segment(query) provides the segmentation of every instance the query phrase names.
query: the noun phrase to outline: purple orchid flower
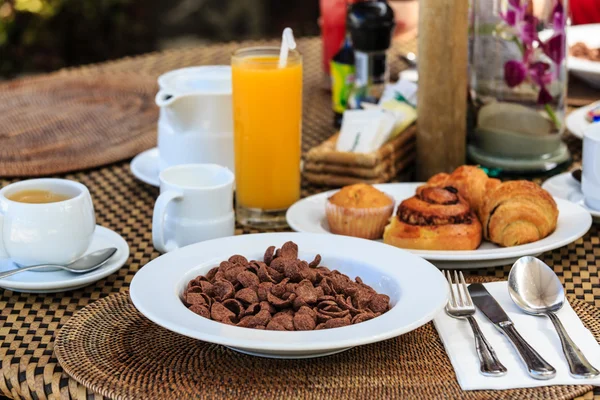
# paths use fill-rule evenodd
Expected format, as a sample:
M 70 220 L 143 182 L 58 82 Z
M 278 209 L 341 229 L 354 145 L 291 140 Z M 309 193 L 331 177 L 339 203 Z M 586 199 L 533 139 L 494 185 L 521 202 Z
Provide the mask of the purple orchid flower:
M 556 3 L 552 11 L 552 19 L 554 35 L 544 43 L 542 44 L 542 48 L 545 54 L 557 64 L 560 64 L 563 60 L 565 56 L 565 42 L 566 38 L 565 31 L 565 19 L 564 8 L 560 0 L 556 2 Z
M 553 28 L 555 32 L 564 32 L 565 26 L 565 19 L 564 8 L 560 0 L 556 3 L 552 12 L 553 22 Z
M 554 5 L 549 21 L 544 21 L 552 24 L 553 35 L 543 43 L 538 35 L 540 20 L 535 16 L 527 12 L 530 0 L 508 0 L 505 13 L 500 12 L 500 17 L 505 28 L 509 27 L 508 31 L 512 33 L 510 40 L 515 42 L 522 55 L 522 59 L 515 59 L 508 61 L 504 64 L 504 79 L 507 86 L 513 88 L 526 83 L 538 92 L 537 103 L 545 108 L 549 116 L 557 127 L 561 125 L 552 109 L 552 104 L 555 100 L 548 89 L 555 79 L 559 78 L 560 68 L 565 57 L 566 41 L 565 26 L 566 20 L 565 9 L 561 0 L 553 0 Z M 543 53 L 549 58 L 544 61 L 539 57 Z
M 504 78 L 507 84 L 510 88 L 517 86 L 523 82 L 527 74 L 527 70 L 525 64 L 519 61 L 515 60 L 511 60 L 506 62 L 504 66 Z
M 529 67 L 528 74 L 531 80 L 541 87 L 542 87 L 552 82 L 553 76 L 550 70 L 550 65 L 541 61 L 532 63 Z
M 500 12 L 500 16 L 504 21 L 508 25 L 512 27 L 516 26 L 518 22 L 522 20 L 525 11 L 525 7 L 521 5 L 520 0 L 508 0 L 509 7 L 505 13 Z
M 531 15 L 525 15 L 522 22 L 520 34 L 523 44 L 529 46 L 533 44 L 533 42 L 538 40 L 537 30 L 538 20 L 535 16 Z
M 546 88 L 543 85 L 540 89 L 538 96 L 537 103 L 541 105 L 544 105 L 549 103 L 552 102 L 553 98 Z
M 545 54 L 557 64 L 560 64 L 563 60 L 565 56 L 565 37 L 564 33 L 558 33 L 553 36 L 541 45 Z
M 500 11 L 500 16 L 508 26 L 514 27 L 516 25 L 517 21 L 517 14 L 518 13 L 513 10 L 508 10 L 505 14 L 501 12 Z

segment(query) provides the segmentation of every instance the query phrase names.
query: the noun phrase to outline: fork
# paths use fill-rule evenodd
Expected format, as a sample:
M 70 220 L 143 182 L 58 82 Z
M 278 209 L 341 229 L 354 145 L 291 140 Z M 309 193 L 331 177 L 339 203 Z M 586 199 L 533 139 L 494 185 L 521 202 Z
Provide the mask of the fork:
M 473 316 L 475 313 L 475 308 L 467 288 L 462 271 L 459 276 L 454 270 L 454 277 L 455 283 L 453 283 L 451 275 L 449 271 L 441 271 L 445 275 L 448 282 L 450 294 L 448 302 L 445 309 L 447 314 L 453 318 L 462 319 L 467 319 L 473 331 L 476 349 L 480 363 L 480 371 L 483 375 L 496 377 L 506 375 L 507 369 L 498 359 L 492 347 L 483 334 L 477 322 Z M 457 296 L 454 295 L 456 290 Z

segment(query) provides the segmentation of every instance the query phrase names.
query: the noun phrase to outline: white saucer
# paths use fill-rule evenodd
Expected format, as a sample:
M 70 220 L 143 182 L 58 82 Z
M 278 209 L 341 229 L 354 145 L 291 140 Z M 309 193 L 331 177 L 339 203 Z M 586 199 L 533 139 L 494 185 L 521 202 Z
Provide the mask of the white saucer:
M 598 106 L 597 101 L 591 104 L 577 109 L 572 112 L 567 116 L 566 121 L 566 125 L 568 130 L 575 136 L 580 139 L 583 139 L 583 133 L 592 123 L 587 120 L 586 117 L 587 112 L 593 108 Z
M 573 178 L 570 172 L 566 172 L 555 176 L 545 181 L 542 187 L 549 192 L 553 196 L 567 200 L 579 205 L 588 211 L 596 221 L 600 220 L 600 211 L 589 208 L 585 203 L 583 194 L 581 190 L 581 183 Z
M 557 227 L 555 231 L 547 237 L 535 242 L 517 246 L 503 248 L 484 240 L 478 249 L 470 251 L 461 251 L 407 250 L 410 252 L 426 259 L 441 269 L 472 269 L 499 266 L 512 264 L 519 258 L 526 255 L 537 256 L 543 252 L 562 247 L 582 237 L 589 229 L 592 223 L 592 219 L 589 212 L 581 207 L 566 200 L 555 198 L 559 212 Z M 286 216 L 287 222 L 292 229 L 299 232 L 321 233 L 333 235 L 329 230 L 325 213 L 326 199 L 338 190 L 334 190 L 307 197 L 297 202 L 288 209 Z M 387 183 L 373 186 L 393 197 L 398 205 L 401 201 L 414 195 L 417 187 L 423 183 Z
M 160 187 L 159 176 L 159 153 L 157 147 L 145 151 L 135 156 L 131 162 L 130 167 L 131 171 L 135 177 L 143 182 L 156 187 Z
M 129 247 L 126 241 L 117 233 L 107 228 L 97 225 L 92 242 L 87 252 L 88 253 L 108 247 L 116 247 L 117 251 L 105 265 L 91 272 L 84 274 L 74 274 L 63 270 L 59 271 L 43 272 L 24 272 L 10 276 L 0 280 L 0 287 L 17 292 L 42 293 L 48 293 L 61 292 L 78 289 L 84 287 L 109 275 L 120 269 L 125 263 L 129 256 Z M 17 268 L 9 258 L 0 258 L 0 272 L 6 271 Z

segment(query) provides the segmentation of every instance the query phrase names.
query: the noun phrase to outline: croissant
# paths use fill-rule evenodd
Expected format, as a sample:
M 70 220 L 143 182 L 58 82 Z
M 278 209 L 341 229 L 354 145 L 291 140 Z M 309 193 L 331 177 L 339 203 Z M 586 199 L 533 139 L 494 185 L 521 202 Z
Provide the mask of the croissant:
M 456 188 L 461 196 L 473 207 L 482 225 L 484 238 L 502 246 L 513 246 L 537 241 L 549 235 L 555 230 L 558 217 L 558 210 L 555 202 L 551 195 L 536 184 L 525 180 L 510 181 L 502 183 L 497 179 L 489 178 L 483 170 L 473 166 L 461 166 L 451 174 L 437 174 L 428 181 L 426 186 L 450 186 Z
M 481 224 L 467 202 L 458 194 L 457 190 L 451 187 L 446 188 L 430 187 L 425 186 L 418 189 L 416 195 L 403 201 L 398 207 L 397 214 L 386 227 L 384 233 L 384 242 L 397 247 L 424 250 L 474 250 L 480 245 L 482 234 Z
M 487 195 L 479 213 L 483 227 L 484 237 L 493 242 L 506 247 L 529 243 L 545 238 L 555 230 L 558 217 L 558 210 L 555 202 L 551 195 L 533 182 L 521 180 L 504 182 Z

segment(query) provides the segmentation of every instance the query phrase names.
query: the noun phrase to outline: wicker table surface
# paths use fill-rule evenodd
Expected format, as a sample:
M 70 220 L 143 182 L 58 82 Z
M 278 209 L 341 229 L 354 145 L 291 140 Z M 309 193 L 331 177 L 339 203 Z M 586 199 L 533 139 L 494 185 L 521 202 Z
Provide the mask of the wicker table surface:
M 110 294 L 126 291 L 136 271 L 158 255 L 152 246 L 151 229 L 152 209 L 158 190 L 135 180 L 129 169 L 129 162 L 122 162 L 105 167 L 60 176 L 82 182 L 90 189 L 96 210 L 97 223 L 121 234 L 129 243 L 131 254 L 127 262 L 119 271 L 88 287 L 71 292 L 51 294 L 25 294 L 0 289 L 0 359 L 1 363 L 0 394 L 13 398 L 99 398 L 63 372 L 53 353 L 53 340 L 57 331 L 78 310 L 91 303 Z M 598 228 L 595 224 L 582 239 L 560 249 L 546 253 L 541 257 L 556 271 L 569 294 L 600 307 L 599 244 Z M 115 61 L 99 65 L 58 72 L 62 74 L 92 74 L 98 71 L 136 71 L 154 76 L 172 69 L 190 65 L 228 63 L 231 52 L 241 44 L 233 44 L 171 51 Z M 320 43 L 317 39 L 299 40 L 299 47 L 304 56 L 305 80 L 303 143 L 304 152 L 332 134 L 329 94 L 323 88 L 323 78 L 319 70 L 321 50 Z M 506 278 L 510 266 L 468 271 L 469 276 L 477 275 L 481 278 Z M 581 152 L 581 142 L 569 136 L 567 142 L 578 165 Z M 414 49 L 415 43 L 394 46 L 393 54 Z M 303 185 L 303 196 L 323 189 Z M 0 179 L 0 185 L 4 186 L 14 179 Z M 236 234 L 252 233 L 238 227 Z M 584 398 L 595 397 L 590 391 Z

